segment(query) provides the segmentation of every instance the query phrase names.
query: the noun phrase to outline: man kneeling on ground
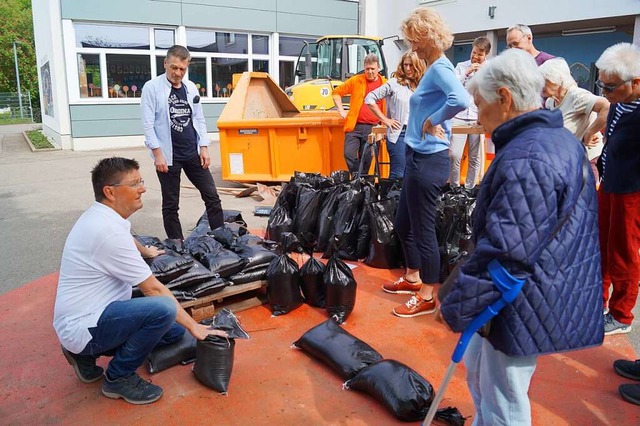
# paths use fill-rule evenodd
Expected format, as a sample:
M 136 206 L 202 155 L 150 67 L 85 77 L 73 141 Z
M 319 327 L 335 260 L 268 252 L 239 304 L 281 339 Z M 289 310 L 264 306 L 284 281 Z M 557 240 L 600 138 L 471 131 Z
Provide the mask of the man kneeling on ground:
M 133 404 L 147 404 L 158 400 L 163 394 L 162 388 L 142 379 L 136 374 L 136 370 L 155 347 L 175 342 L 181 338 L 186 329 L 197 339 L 202 340 L 210 334 L 227 335 L 196 322 L 184 311 L 168 289 L 154 277 L 143 258 L 155 257 L 163 252 L 153 247 L 145 247 L 132 237 L 128 217 L 142 207 L 142 193 L 147 192 L 140 174 L 138 161 L 115 157 L 101 160 L 91 172 L 95 201 L 79 218 L 67 238 L 63 252 L 54 311 L 53 325 L 62 345 L 62 352 L 80 380 L 86 384 L 102 378 L 103 369 L 95 364 L 99 356 L 113 356 L 104 375 L 102 393 L 109 398 L 122 398 Z M 132 289 L 136 284 L 146 297 L 131 299 Z

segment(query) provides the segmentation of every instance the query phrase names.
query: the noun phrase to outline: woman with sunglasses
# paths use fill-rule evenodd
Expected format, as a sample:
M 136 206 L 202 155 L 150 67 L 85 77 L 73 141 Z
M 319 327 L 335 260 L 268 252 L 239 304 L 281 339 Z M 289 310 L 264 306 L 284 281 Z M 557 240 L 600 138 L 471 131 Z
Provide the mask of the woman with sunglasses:
M 629 333 L 634 317 L 632 310 L 636 303 L 640 273 L 640 151 L 637 146 L 640 139 L 640 47 L 627 43 L 620 43 L 606 49 L 596 63 L 599 70 L 597 85 L 611 105 L 606 124 L 604 148 L 598 161 L 600 184 L 598 195 L 600 245 L 602 253 L 603 300 L 609 311 L 605 316 L 605 335 Z M 637 395 L 640 399 L 640 388 Z
M 552 110 L 558 109 L 562 113 L 564 121 L 564 127 L 571 131 L 586 146 L 588 158 L 591 163 L 596 181 L 598 180 L 596 162 L 602 150 L 603 145 L 602 141 L 603 137 L 600 130 L 604 128 L 609 110 L 609 102 L 604 98 L 579 87 L 571 75 L 569 66 L 563 58 L 553 58 L 540 65 L 539 69 L 545 79 L 545 86 L 543 90 L 543 95 L 546 99 L 545 108 Z
M 365 103 L 369 108 L 387 127 L 387 137 L 386 146 L 390 161 L 389 179 L 402 179 L 404 175 L 406 146 L 404 142 L 406 127 L 409 117 L 409 101 L 425 71 L 425 65 L 415 52 L 408 51 L 403 55 L 393 77 L 383 85 L 369 93 L 365 99 Z M 387 117 L 382 112 L 376 102 L 387 99 Z

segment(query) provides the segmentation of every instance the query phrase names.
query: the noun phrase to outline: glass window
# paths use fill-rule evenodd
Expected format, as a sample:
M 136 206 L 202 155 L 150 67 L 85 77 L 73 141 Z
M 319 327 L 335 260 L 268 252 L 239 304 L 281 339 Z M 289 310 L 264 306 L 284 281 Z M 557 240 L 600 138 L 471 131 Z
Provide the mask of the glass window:
M 279 78 L 280 86 L 283 90 L 295 84 L 295 75 L 294 70 L 295 64 L 291 61 L 279 61 Z
M 206 62 L 206 58 L 192 58 L 190 62 L 189 71 L 189 80 L 193 82 L 196 86 L 200 92 L 200 96 L 207 96 L 207 85 Z
M 216 32 L 212 31 L 196 30 L 186 30 L 187 40 L 187 48 L 192 52 L 217 52 L 218 50 L 216 39 Z
M 155 29 L 154 32 L 155 43 L 155 47 L 159 49 L 168 49 L 175 44 L 175 37 L 174 30 L 166 29 Z
M 138 55 L 106 54 L 107 67 L 108 93 L 110 98 L 140 97 L 141 89 L 146 81 L 151 80 L 150 59 L 149 55 Z
M 264 72 L 268 73 L 269 71 L 269 61 L 267 60 L 253 60 L 253 71 L 260 72 Z
M 214 97 L 227 97 L 231 95 L 232 91 L 232 82 L 233 74 L 248 71 L 248 59 L 226 58 L 211 58 L 212 65 L 211 76 L 212 74 L 213 94 Z
M 165 56 L 156 56 L 156 76 L 165 73 L 164 62 Z
M 95 48 L 141 49 L 149 49 L 150 47 L 148 28 L 142 27 L 106 25 L 82 24 L 75 24 L 76 43 L 76 47 Z
M 269 36 L 259 35 L 252 35 L 252 50 L 253 54 L 269 54 Z
M 102 97 L 102 87 L 100 75 L 100 60 L 98 54 L 78 54 L 78 72 L 79 76 L 80 98 L 96 97 Z
M 314 43 L 316 39 L 306 38 L 302 38 L 281 36 L 279 39 L 279 52 L 280 56 L 289 56 L 298 57 L 306 40 L 309 43 Z

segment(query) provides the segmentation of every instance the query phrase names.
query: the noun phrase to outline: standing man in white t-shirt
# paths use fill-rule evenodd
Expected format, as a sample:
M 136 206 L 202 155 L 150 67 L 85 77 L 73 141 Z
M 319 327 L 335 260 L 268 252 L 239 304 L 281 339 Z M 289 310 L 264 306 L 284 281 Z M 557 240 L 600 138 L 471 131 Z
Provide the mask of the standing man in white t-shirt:
M 114 156 L 100 161 L 91 172 L 95 201 L 80 217 L 69 234 L 63 252 L 55 304 L 53 325 L 62 345 L 62 352 L 80 380 L 88 384 L 101 378 L 104 370 L 96 365 L 96 359 L 102 355 L 113 356 L 104 375 L 102 393 L 109 398 L 122 398 L 133 404 L 148 404 L 162 397 L 162 388 L 142 379 L 136 374 L 136 370 L 155 347 L 177 341 L 187 329 L 196 339 L 202 340 L 210 334 L 225 335 L 199 324 L 184 311 L 168 289 L 155 278 L 143 258 L 156 256 L 162 252 L 153 247 L 144 247 L 132 237 L 128 217 L 142 207 L 142 194 L 146 192 L 137 161 Z M 136 284 L 147 297 L 131 299 L 132 288 Z

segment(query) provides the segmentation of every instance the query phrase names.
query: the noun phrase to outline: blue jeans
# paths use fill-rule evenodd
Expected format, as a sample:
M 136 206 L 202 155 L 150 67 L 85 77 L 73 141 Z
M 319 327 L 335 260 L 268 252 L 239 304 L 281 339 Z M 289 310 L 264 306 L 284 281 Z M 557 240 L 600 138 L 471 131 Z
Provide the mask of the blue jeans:
M 405 151 L 406 153 L 406 146 L 404 141 L 405 135 L 404 129 L 400 134 L 396 142 L 391 144 L 387 139 L 386 146 L 390 161 L 390 168 L 389 179 L 403 179 L 406 161 Z
M 511 357 L 493 348 L 489 341 L 475 333 L 470 342 L 464 355 L 464 362 L 467 369 L 467 383 L 475 405 L 476 413 L 472 426 L 490 425 L 495 426 L 520 426 L 531 425 L 531 410 L 528 392 L 531 379 L 536 367 L 537 356 Z
M 155 347 L 173 343 L 179 340 L 185 332 L 184 328 L 175 322 L 177 309 L 176 302 L 168 297 L 144 297 L 110 303 L 101 315 L 96 326 L 88 330 L 93 338 L 80 354 L 94 356 L 113 355 L 106 372 L 110 380 L 128 376 L 136 371 Z
M 405 257 L 406 266 L 411 269 L 419 269 L 422 282 L 428 284 L 434 284 L 439 282 L 440 268 L 440 256 L 436 233 L 436 203 L 441 191 L 441 187 L 445 185 L 450 171 L 450 160 L 447 150 L 429 154 L 421 154 L 414 151 L 407 145 L 405 173 L 401 194 L 396 214 L 395 227 L 401 242 Z

